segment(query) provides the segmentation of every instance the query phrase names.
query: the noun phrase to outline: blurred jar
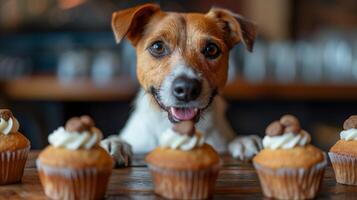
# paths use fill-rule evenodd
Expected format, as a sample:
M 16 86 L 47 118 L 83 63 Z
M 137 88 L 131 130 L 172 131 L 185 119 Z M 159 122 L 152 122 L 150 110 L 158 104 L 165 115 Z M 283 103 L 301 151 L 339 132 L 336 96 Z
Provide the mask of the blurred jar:
M 352 71 L 353 81 L 356 82 L 357 82 L 357 37 L 356 39 L 354 36 L 353 41 L 351 41 L 351 44 L 353 44 L 353 47 L 352 52 L 353 50 L 352 57 Z M 357 34 L 356 32 L 355 34 Z
M 120 61 L 118 55 L 117 55 L 113 52 L 109 50 L 102 50 L 97 53 L 94 57 L 94 58 L 91 71 L 91 76 L 95 83 L 100 84 L 104 84 L 114 79 L 118 74 L 118 73 L 120 66 Z
M 122 40 L 120 44 L 121 54 L 120 61 L 121 59 L 121 66 L 120 73 L 130 77 L 134 80 L 136 80 L 136 53 L 135 49 L 127 39 L 123 40 Z
M 4 56 L 0 55 L 0 80 L 9 80 L 23 76 L 31 74 L 33 69 L 31 59 L 27 58 L 28 57 L 8 56 Z
M 300 74 L 300 80 L 306 82 L 314 83 L 319 82 L 321 82 L 323 74 L 322 65 L 322 54 L 321 47 L 317 44 L 310 41 L 298 41 L 295 45 L 296 56 L 297 66 L 299 68 Z
M 247 51 L 244 52 L 244 61 L 243 74 L 246 79 L 251 82 L 261 82 L 265 80 L 267 75 L 267 65 L 266 67 L 267 61 L 267 56 L 266 47 L 264 43 L 262 42 L 257 42 L 254 46 L 254 51 L 251 53 Z
M 346 40 L 341 39 L 337 37 L 330 37 L 325 43 L 323 55 L 323 62 L 325 70 L 326 79 L 329 81 L 338 82 L 347 82 L 351 81 L 352 77 L 352 49 L 350 45 Z
M 240 64 L 239 63 L 239 57 L 242 56 L 242 52 L 240 51 L 239 46 L 235 46 L 230 52 L 229 55 L 228 72 L 228 79 L 227 81 L 228 83 L 234 81 L 236 78 L 238 72 L 238 68 Z
M 297 77 L 297 69 L 295 53 L 294 47 L 292 43 L 288 42 L 277 42 L 269 45 L 269 54 L 268 52 L 269 59 L 268 57 L 269 63 L 269 68 L 273 70 L 274 78 L 279 82 L 287 83 L 296 81 Z
M 78 79 L 79 78 L 86 78 L 89 76 L 90 62 L 90 53 L 84 50 L 80 50 L 74 51 L 76 50 L 71 50 L 65 52 L 59 56 L 59 59 L 57 71 L 58 76 L 61 81 L 66 82 Z

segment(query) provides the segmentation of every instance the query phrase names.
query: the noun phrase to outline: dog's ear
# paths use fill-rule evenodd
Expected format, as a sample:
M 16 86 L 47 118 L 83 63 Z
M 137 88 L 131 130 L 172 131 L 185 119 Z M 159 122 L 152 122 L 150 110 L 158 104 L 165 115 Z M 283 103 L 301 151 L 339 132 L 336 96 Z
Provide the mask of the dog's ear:
M 219 8 L 213 8 L 205 15 L 216 19 L 219 25 L 223 29 L 225 33 L 226 41 L 231 48 L 236 44 L 242 41 L 246 47 L 250 52 L 252 51 L 257 32 L 256 24 L 252 21 L 248 20 L 243 17 L 228 10 Z
M 146 24 L 148 23 L 152 15 L 160 10 L 159 6 L 155 4 L 146 4 L 140 5 L 135 7 L 124 10 L 118 11 L 113 13 L 112 18 L 112 27 L 115 37 L 117 44 L 126 36 L 132 43 L 135 46 L 139 40 Z

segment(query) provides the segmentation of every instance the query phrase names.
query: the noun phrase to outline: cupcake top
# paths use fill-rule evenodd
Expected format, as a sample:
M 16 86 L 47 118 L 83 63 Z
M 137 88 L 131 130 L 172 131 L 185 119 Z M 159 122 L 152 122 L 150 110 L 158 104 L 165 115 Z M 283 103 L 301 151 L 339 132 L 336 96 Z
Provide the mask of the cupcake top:
M 357 140 L 357 115 L 353 115 L 346 119 L 343 125 L 344 130 L 340 132 L 340 139 L 343 140 L 348 141 L 353 140 Z
M 330 152 L 332 152 L 350 156 L 357 156 L 357 115 L 353 115 L 346 119 L 343 125 L 343 129 L 345 129 L 340 132 L 340 139 L 336 144 L 331 147 Z
M 168 169 L 181 170 L 199 170 L 208 168 L 220 165 L 220 158 L 217 152 L 209 145 L 204 142 L 203 135 L 195 130 L 194 122 L 190 121 L 182 121 L 184 122 L 177 123 L 171 128 L 165 131 L 162 135 L 160 139 L 160 146 L 148 154 L 145 159 L 147 163 L 154 166 Z
M 9 109 L 0 109 L 0 152 L 9 151 L 15 151 L 20 149 L 29 148 L 30 148 L 30 141 L 23 135 L 19 132 L 19 124 L 18 120 L 17 120 Z
M 299 120 L 295 116 L 291 115 L 284 115 L 277 121 L 272 122 L 266 129 L 266 135 L 263 140 L 263 147 L 269 149 L 291 149 L 297 146 L 303 147 L 311 143 L 311 137 L 306 131 L 301 128 Z
M 0 109 L 0 134 L 9 135 L 9 134 L 18 132 L 19 126 L 19 124 L 17 120 L 13 115 L 11 111 L 8 109 Z
M 70 168 L 77 169 L 89 168 L 106 169 L 110 169 L 114 166 L 114 161 L 107 151 L 100 147 L 99 143 L 102 138 L 102 133 L 95 125 L 94 121 L 88 116 L 83 116 L 79 117 L 74 117 L 68 120 L 64 127 L 60 127 L 51 134 L 49 135 L 48 139 L 51 145 L 47 146 L 39 155 L 38 160 L 38 165 L 43 164 L 49 166 Z
M 323 152 L 319 149 L 310 144 L 311 140 L 310 135 L 306 131 L 301 128 L 299 120 L 295 116 L 291 115 L 284 115 L 277 121 L 272 122 L 266 129 L 266 135 L 263 140 L 264 149 L 259 152 L 253 159 L 254 163 L 262 166 L 275 169 L 280 168 L 310 168 L 318 163 L 325 162 L 325 157 Z
M 204 143 L 204 139 L 202 134 L 195 130 L 194 122 L 190 121 L 185 121 L 176 124 L 171 128 L 167 129 L 161 136 L 160 140 L 160 146 L 166 148 L 177 149 L 185 151 L 188 151 L 198 147 L 201 147 Z
M 62 147 L 70 150 L 85 149 L 90 149 L 98 145 L 102 138 L 102 133 L 99 129 L 95 127 L 95 124 L 91 117 L 85 115 L 80 117 L 74 117 L 68 120 L 65 127 L 60 127 L 50 134 L 48 138 L 50 144 L 55 147 Z

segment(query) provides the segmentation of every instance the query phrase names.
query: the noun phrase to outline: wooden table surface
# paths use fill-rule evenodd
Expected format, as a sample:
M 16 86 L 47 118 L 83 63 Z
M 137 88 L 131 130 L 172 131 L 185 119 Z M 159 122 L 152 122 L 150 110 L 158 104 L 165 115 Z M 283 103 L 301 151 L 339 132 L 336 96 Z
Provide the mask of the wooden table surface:
M 217 182 L 214 199 L 262 199 L 263 197 L 257 176 L 254 169 L 250 163 L 242 163 L 235 160 L 226 155 L 222 156 L 224 163 Z M 115 169 L 112 175 L 106 195 L 106 199 L 162 199 L 153 193 L 153 186 L 151 180 L 150 174 L 143 160 L 144 156 L 135 156 L 133 160 L 133 164 L 130 168 Z M 34 199 L 38 200 L 43 199 L 47 199 L 44 194 L 38 177 L 35 162 L 38 151 L 31 152 L 26 166 L 22 183 L 4 186 L 0 186 L 0 199 L 12 200 L 21 199 L 29 200 Z M 316 199 L 357 199 L 357 187 L 342 185 L 335 183 L 334 174 L 330 165 L 326 170 L 320 193 Z

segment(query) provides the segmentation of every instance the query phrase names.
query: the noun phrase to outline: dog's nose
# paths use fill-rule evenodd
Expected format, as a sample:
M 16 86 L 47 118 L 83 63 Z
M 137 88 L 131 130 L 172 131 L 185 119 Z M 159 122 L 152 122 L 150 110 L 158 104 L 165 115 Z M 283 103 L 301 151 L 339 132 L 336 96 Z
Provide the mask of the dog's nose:
M 185 76 L 179 76 L 181 77 L 177 77 L 173 82 L 172 88 L 172 92 L 175 97 L 177 100 L 187 102 L 197 99 L 201 92 L 202 88 L 201 81 L 197 79 L 190 78 Z

